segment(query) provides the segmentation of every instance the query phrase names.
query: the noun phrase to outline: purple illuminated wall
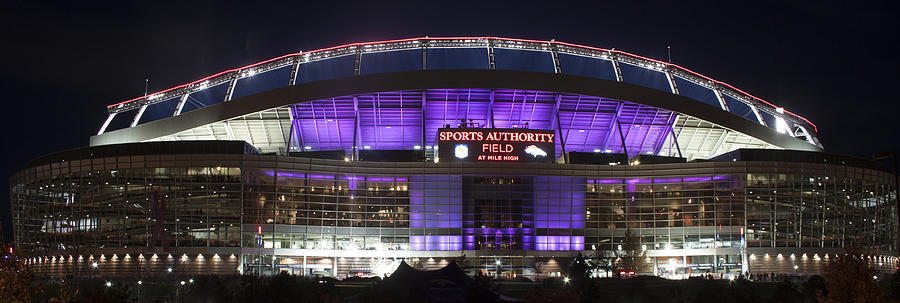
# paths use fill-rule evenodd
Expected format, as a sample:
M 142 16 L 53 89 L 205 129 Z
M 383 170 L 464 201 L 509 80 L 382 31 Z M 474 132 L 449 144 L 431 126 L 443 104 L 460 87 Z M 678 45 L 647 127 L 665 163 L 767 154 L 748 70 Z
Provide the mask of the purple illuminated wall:
M 462 236 L 458 235 L 437 235 L 433 236 L 431 235 L 425 236 L 421 235 L 410 236 L 410 244 L 411 250 L 416 251 L 430 250 L 433 251 L 462 250 Z
M 584 228 L 585 214 L 585 179 L 576 177 L 542 176 L 535 177 L 534 211 L 535 228 Z
M 536 250 L 584 250 L 584 236 L 536 236 Z
M 310 150 L 341 150 L 350 151 L 356 146 L 378 150 L 408 150 L 436 145 L 436 130 L 446 126 L 455 127 L 463 120 L 483 127 L 511 128 L 558 129 L 557 157 L 561 156 L 564 141 L 566 151 L 592 152 L 598 150 L 622 151 L 622 136 L 630 156 L 647 153 L 658 154 L 671 132 L 673 112 L 630 102 L 599 97 L 530 90 L 472 88 L 468 89 L 436 89 L 384 92 L 337 97 L 295 104 L 291 107 L 294 120 L 292 129 L 291 150 L 303 150 L 308 146 Z M 358 121 L 359 127 L 357 134 L 355 126 Z M 623 134 L 619 135 L 619 123 Z

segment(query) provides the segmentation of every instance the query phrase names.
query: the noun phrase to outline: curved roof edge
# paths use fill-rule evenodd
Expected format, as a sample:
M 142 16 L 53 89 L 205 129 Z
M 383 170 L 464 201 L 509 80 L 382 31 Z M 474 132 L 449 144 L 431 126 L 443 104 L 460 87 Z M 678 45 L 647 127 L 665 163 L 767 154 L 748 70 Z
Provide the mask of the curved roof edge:
M 357 53 L 407 49 L 422 47 L 440 47 L 444 44 L 498 47 L 553 51 L 563 51 L 567 53 L 597 56 L 597 54 L 581 54 L 585 52 L 599 52 L 602 59 L 619 61 L 638 65 L 645 68 L 663 71 L 667 70 L 699 78 L 709 86 L 725 88 L 747 99 L 767 105 L 773 110 L 777 110 L 803 121 L 813 128 L 814 133 L 818 133 L 817 126 L 804 117 L 775 105 L 763 99 L 750 94 L 724 82 L 713 79 L 678 65 L 613 49 L 607 49 L 557 41 L 553 40 L 548 41 L 497 37 L 421 37 L 401 39 L 355 43 L 341 45 L 304 52 L 292 53 L 241 67 L 223 71 L 191 82 L 113 104 L 107 106 L 108 111 L 112 113 L 130 110 L 145 104 L 149 104 L 179 96 L 193 91 L 200 90 L 231 80 L 245 77 L 288 65 Z
M 210 106 L 173 117 L 93 136 L 90 140 L 90 146 L 144 141 L 205 125 L 277 107 L 327 98 L 377 92 L 426 89 L 491 88 L 538 90 L 586 95 L 623 100 L 669 110 L 698 118 L 753 137 L 784 149 L 812 151 L 823 151 L 820 147 L 790 136 L 781 134 L 774 130 L 686 97 L 627 83 L 569 75 L 519 71 L 495 70 L 439 70 L 435 71 L 415 71 L 355 76 L 289 86 Z

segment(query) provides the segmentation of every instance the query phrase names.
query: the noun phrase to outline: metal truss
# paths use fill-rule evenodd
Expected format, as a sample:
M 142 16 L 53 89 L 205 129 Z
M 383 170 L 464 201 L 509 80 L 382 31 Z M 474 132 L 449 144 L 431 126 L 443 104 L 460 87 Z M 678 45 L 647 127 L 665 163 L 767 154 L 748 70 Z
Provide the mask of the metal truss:
M 338 97 L 306 102 L 259 112 L 157 138 L 151 141 L 198 140 L 244 140 L 266 153 L 307 150 L 345 150 L 354 160 L 359 149 L 433 149 L 436 143 L 434 135 L 437 129 L 447 126 L 456 127 L 462 123 L 471 123 L 480 127 L 552 129 L 558 136 L 558 156 L 565 156 L 565 152 L 623 152 L 633 156 L 637 154 L 680 155 L 690 159 L 711 157 L 740 147 L 775 148 L 771 145 L 702 120 L 646 105 L 599 97 L 551 92 L 504 89 L 433 89 L 425 90 L 385 92 Z
M 620 51 L 579 45 L 551 40 L 546 41 L 492 37 L 451 37 L 433 38 L 426 37 L 406 39 L 349 44 L 305 52 L 294 53 L 242 67 L 224 71 L 208 77 L 182 85 L 108 106 L 109 113 L 113 114 L 137 109 L 160 102 L 183 96 L 225 83 L 229 83 L 225 101 L 229 100 L 237 80 L 292 65 L 291 77 L 284 85 L 291 85 L 296 83 L 297 72 L 303 63 L 323 60 L 350 55 L 356 55 L 354 74 L 358 74 L 360 57 L 364 54 L 391 51 L 415 49 L 456 48 L 486 48 L 489 54 L 492 69 L 494 68 L 493 50 L 498 48 L 549 52 L 552 56 L 555 72 L 562 73 L 558 61 L 558 54 L 574 55 L 612 61 L 617 80 L 622 82 L 620 64 L 627 64 L 664 73 L 674 94 L 678 92 L 674 79 L 676 77 L 714 91 L 719 99 L 724 95 L 749 105 L 756 115 L 760 117 L 759 110 L 787 120 L 792 127 L 803 126 L 805 130 L 812 126 L 813 134 L 816 130 L 815 125 L 800 116 L 785 110 L 780 110 L 769 102 L 746 93 L 725 83 L 707 77 L 677 65 Z M 99 133 L 103 133 L 107 127 L 103 127 Z M 723 108 L 727 110 L 727 106 L 722 102 Z M 813 138 L 808 142 L 818 142 Z M 807 133 L 806 138 L 814 136 Z

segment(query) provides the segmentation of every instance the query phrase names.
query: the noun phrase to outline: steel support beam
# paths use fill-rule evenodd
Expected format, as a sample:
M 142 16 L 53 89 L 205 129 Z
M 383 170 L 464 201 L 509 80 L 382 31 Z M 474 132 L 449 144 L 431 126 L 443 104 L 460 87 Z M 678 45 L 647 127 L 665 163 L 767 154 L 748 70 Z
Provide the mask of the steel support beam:
M 361 131 L 359 117 L 359 107 L 358 96 L 353 96 L 353 102 L 355 115 L 354 118 L 354 129 L 353 140 L 352 157 L 354 160 L 358 160 L 359 156 L 358 154 L 361 142 Z
M 671 129 L 672 134 L 672 138 L 678 153 L 679 157 L 684 158 L 678 142 L 678 136 L 674 131 L 675 125 L 677 125 L 679 117 L 677 115 L 675 119 L 675 120 L 672 125 L 674 126 Z M 680 130 L 679 133 L 681 132 Z
M 355 51 L 354 74 L 352 75 L 356 76 L 360 75 L 361 63 L 362 51 L 362 47 L 358 45 Z
M 422 44 L 422 70 L 427 70 L 427 59 L 428 45 L 428 41 L 423 41 Z
M 209 133 L 212 138 L 212 140 L 218 140 L 218 139 L 215 135 L 215 133 L 212 127 L 212 124 L 207 124 L 205 126 Z
M 613 55 L 611 61 L 612 66 L 616 77 L 616 81 L 621 82 L 623 82 L 623 78 L 621 69 L 620 65 L 618 61 L 618 57 L 615 55 Z
M 648 125 L 643 125 L 641 126 L 646 126 L 647 130 L 644 137 L 641 141 L 641 145 L 639 146 L 640 150 L 639 149 L 638 154 L 642 153 L 643 152 L 643 148 L 652 131 L 654 126 L 656 126 L 655 123 L 657 116 L 659 116 L 659 113 L 661 110 L 657 108 L 655 113 L 654 113 L 653 117 Z M 635 124 L 633 121 L 632 125 Z M 655 145 L 652 147 L 655 148 Z M 636 116 L 635 119 L 636 121 Z M 667 121 L 668 123 L 668 118 Z
M 621 141 L 621 145 L 623 152 L 628 157 L 628 153 L 626 144 L 625 140 L 625 136 L 622 131 L 621 124 L 619 121 L 618 116 L 615 121 L 616 124 L 618 129 L 619 134 Z
M 229 140 L 235 140 L 235 136 L 232 128 L 228 121 L 223 121 L 223 124 L 225 128 L 227 136 L 228 136 Z
M 182 111 L 184 106 L 190 95 L 191 94 L 185 94 L 180 97 L 178 104 L 177 104 L 172 116 L 176 116 L 180 115 Z
M 423 149 L 427 149 L 426 146 L 427 141 L 426 140 L 426 116 L 427 110 L 426 106 L 427 102 L 427 90 L 422 90 L 421 103 L 422 112 L 421 117 L 421 128 L 422 132 L 421 141 L 421 145 Z
M 549 44 L 549 46 L 553 64 L 554 70 L 555 73 L 559 74 L 561 73 L 561 69 L 559 61 L 558 53 L 557 48 L 555 43 L 552 43 L 555 40 L 551 40 L 551 43 L 547 43 Z
M 730 130 L 725 130 L 722 135 L 717 141 L 713 147 L 710 154 L 708 155 L 710 158 L 720 153 L 719 152 L 719 151 L 730 134 Z
M 289 140 L 290 132 L 290 128 L 288 129 L 288 133 L 285 133 L 284 130 L 283 124 L 278 113 L 279 112 L 276 108 L 275 112 L 276 118 L 279 129 L 281 133 L 282 142 L 284 143 L 286 147 L 286 151 L 289 151 L 289 147 L 287 147 L 287 143 Z M 267 133 L 268 131 L 265 122 L 263 122 L 263 127 L 266 128 Z
M 299 71 L 301 63 L 301 61 L 299 55 L 298 57 L 299 58 L 295 59 L 295 62 L 292 66 L 289 82 L 289 85 L 295 85 L 299 74 Z
M 769 127 L 761 115 L 758 109 L 752 104 L 748 104 L 756 117 L 759 123 L 764 126 L 765 126 Z
M 288 109 L 289 118 L 291 124 L 288 136 L 287 147 L 287 152 L 290 153 L 293 142 L 294 132 L 295 128 L 295 124 L 296 122 L 294 118 L 294 105 L 290 105 Z M 300 137 L 299 133 L 299 129 L 296 130 L 298 130 L 298 140 L 300 140 L 302 146 L 302 140 Z
M 666 130 L 662 136 L 658 140 L 654 145 L 653 151 L 655 155 L 658 155 L 668 138 L 672 128 L 674 127 L 674 123 L 677 118 L 677 113 L 671 112 L 670 116 L 666 123 L 667 123 Z
M 493 40 L 489 39 L 487 41 L 487 49 L 489 60 L 489 69 L 493 70 L 496 69 L 495 60 L 494 49 L 494 45 Z
M 149 105 L 145 104 L 139 108 L 139 109 L 136 115 L 130 125 L 130 127 L 132 127 L 136 126 L 139 122 L 142 116 Z
M 494 115 L 493 107 L 495 98 L 495 90 L 491 89 L 493 90 L 490 90 L 489 99 L 488 116 L 489 122 L 488 124 L 490 128 L 495 128 Z
M 114 113 L 110 113 L 108 117 L 102 125 L 97 134 L 98 135 L 99 135 L 103 134 L 108 126 L 116 115 L 118 113 L 112 112 Z
M 722 109 L 726 111 L 730 111 L 721 93 L 718 89 L 713 89 L 714 94 Z
M 337 112 L 336 107 L 336 99 L 332 98 L 332 106 L 334 118 L 334 122 L 338 139 L 341 146 L 343 146 L 343 138 L 340 130 L 340 126 Z M 326 123 L 328 123 L 327 119 L 328 121 L 327 115 L 324 114 L 325 111 L 323 109 L 323 118 L 325 119 Z
M 559 116 L 559 107 L 561 103 L 562 94 L 556 94 L 556 101 L 552 110 L 551 119 L 551 127 L 556 129 L 557 136 L 560 143 L 561 151 L 565 163 L 569 163 L 569 158 L 566 152 L 566 138 L 562 134 Z
M 609 141 L 611 138 L 614 131 L 614 127 L 618 122 L 618 118 L 624 104 L 623 102 L 619 102 L 617 106 L 616 110 L 607 128 L 609 130 L 605 137 L 602 145 L 604 150 L 606 150 L 608 146 Z
M 667 79 L 672 93 L 677 95 L 679 92 L 675 80 L 670 71 L 667 70 L 663 73 L 665 73 Z
M 236 86 L 236 82 L 238 81 L 238 77 L 235 77 L 231 80 L 230 80 L 227 88 L 224 100 L 224 102 L 227 102 L 231 100 L 234 91 Z

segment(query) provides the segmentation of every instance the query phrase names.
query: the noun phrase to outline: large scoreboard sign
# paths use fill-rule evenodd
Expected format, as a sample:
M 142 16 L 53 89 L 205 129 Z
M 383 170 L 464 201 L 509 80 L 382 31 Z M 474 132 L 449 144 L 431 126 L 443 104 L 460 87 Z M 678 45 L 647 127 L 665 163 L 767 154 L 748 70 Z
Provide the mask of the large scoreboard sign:
M 492 161 L 517 162 L 553 162 L 555 155 L 556 134 L 551 130 L 517 129 L 489 129 L 467 128 L 443 128 L 438 130 L 438 154 L 440 161 L 456 161 L 469 162 Z

